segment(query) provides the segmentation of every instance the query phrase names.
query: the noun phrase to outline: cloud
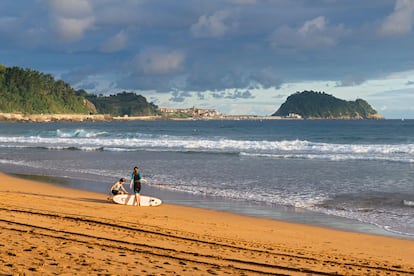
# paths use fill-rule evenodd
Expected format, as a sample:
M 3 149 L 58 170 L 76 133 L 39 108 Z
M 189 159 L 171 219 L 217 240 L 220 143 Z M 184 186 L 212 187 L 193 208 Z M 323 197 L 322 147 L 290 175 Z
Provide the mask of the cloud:
M 212 92 L 211 94 L 214 99 L 221 99 L 225 98 L 226 94 L 225 91 L 214 91 L 216 92 Z
M 62 74 L 61 78 L 65 80 L 67 82 L 75 84 L 79 83 L 89 78 L 87 77 L 96 73 L 91 66 L 86 66 L 84 67 L 75 68 L 72 70 Z
M 341 80 L 336 83 L 336 87 L 348 87 L 357 86 L 363 84 L 366 80 L 361 77 L 357 76 L 355 77 L 349 78 L 342 80 Z
M 44 44 L 48 37 L 47 32 L 39 23 L 31 25 L 24 19 L 16 17 L 0 17 L 0 36 L 2 40 L 0 47 L 4 47 L 7 45 L 14 45 L 11 47 L 16 47 L 14 43 L 18 44 L 18 49 L 19 47 L 26 48 L 35 48 L 39 46 Z
M 232 93 L 228 93 L 226 97 L 224 98 L 231 99 L 253 99 L 255 98 L 250 91 L 246 90 L 247 91 L 237 91 L 237 90 Z
M 125 31 L 121 31 L 117 33 L 117 34 L 105 41 L 101 47 L 101 51 L 106 53 L 110 53 L 119 51 L 124 49 L 125 48 L 128 41 L 128 37 Z
M 373 97 L 385 97 L 387 98 L 396 100 L 397 99 L 403 99 L 402 102 L 411 106 L 411 101 L 407 101 L 407 98 L 414 98 L 414 89 L 412 88 L 403 88 L 405 89 L 400 89 L 383 91 L 370 95 Z
M 286 95 L 282 94 L 278 94 L 274 96 L 271 98 L 278 99 L 282 99 L 286 97 Z
M 325 17 L 319 16 L 307 21 L 300 27 L 295 29 L 285 25 L 278 28 L 271 34 L 269 38 L 272 48 L 277 49 L 293 50 L 298 49 L 309 49 L 323 47 L 330 47 L 337 44 L 337 40 L 349 32 L 341 25 L 333 26 L 329 25 Z
M 125 90 L 150 91 L 158 93 L 168 93 L 172 91 L 174 86 L 172 82 L 174 78 L 170 75 L 147 75 L 134 73 L 130 73 L 122 78 L 114 80 L 115 84 L 114 87 L 118 89 Z
M 184 102 L 186 98 L 191 97 L 191 94 L 189 92 L 181 91 L 173 91 L 169 100 L 173 102 Z
M 212 97 L 216 99 L 230 99 L 234 100 L 239 99 L 253 99 L 255 98 L 250 91 L 247 90 L 243 91 L 235 90 L 233 91 L 219 91 L 211 92 Z
M 51 14 L 51 20 L 52 28 L 61 39 L 65 41 L 77 41 L 83 38 L 86 31 L 94 27 L 95 18 L 93 15 L 93 10 L 90 1 L 84 0 L 49 0 L 48 2 Z
M 209 16 L 203 15 L 199 17 L 197 22 L 191 26 L 191 32 L 194 37 L 199 38 L 207 38 L 211 37 L 215 38 L 224 36 L 226 34 L 237 26 L 236 22 L 232 21 L 230 17 L 231 13 L 229 11 L 225 11 L 221 10 L 223 11 L 218 11 L 213 14 Z
M 233 89 L 246 89 L 275 88 L 279 88 L 283 82 L 276 72 L 275 72 L 269 67 L 256 69 L 252 68 L 236 67 L 232 67 L 230 68 L 223 63 L 223 64 L 218 65 L 214 63 L 212 66 L 206 64 L 193 69 L 188 73 L 185 85 L 182 89 L 186 89 L 192 91 L 205 91 Z
M 205 97 L 204 93 L 200 92 L 197 92 L 197 96 L 199 100 L 205 100 L 206 97 Z
M 317 33 L 323 31 L 326 27 L 326 21 L 324 17 L 320 16 L 305 22 L 302 27 L 298 30 L 298 33 L 305 36 L 310 34 Z
M 250 77 L 251 81 L 252 82 L 256 84 L 251 87 L 258 88 L 269 88 L 273 87 L 276 88 L 280 88 L 283 82 L 276 72 L 275 72 L 270 68 L 265 68 L 252 72 Z
M 82 84 L 77 88 L 79 89 L 90 90 L 90 89 L 94 90 L 99 87 L 99 82 L 95 81 L 93 81 L 91 82 Z
M 80 19 L 74 18 L 63 18 L 61 17 L 56 19 L 56 30 L 59 37 L 65 41 L 76 41 L 81 39 L 86 31 L 93 26 L 94 19 L 92 17 Z
M 93 10 L 91 5 L 91 1 L 85 0 L 49 0 L 48 2 L 49 6 L 53 12 L 57 15 L 61 17 L 72 18 L 82 18 L 91 14 Z
M 135 59 L 136 68 L 139 73 L 149 75 L 159 75 L 175 73 L 181 71 L 185 60 L 185 55 L 183 51 L 177 50 L 165 50 L 156 48 L 152 48 L 143 51 L 139 53 Z
M 398 35 L 402 35 L 411 32 L 414 22 L 414 1 L 410 0 L 397 0 L 394 9 L 393 13 L 388 16 L 384 21 L 380 28 L 380 34 L 388 36 Z

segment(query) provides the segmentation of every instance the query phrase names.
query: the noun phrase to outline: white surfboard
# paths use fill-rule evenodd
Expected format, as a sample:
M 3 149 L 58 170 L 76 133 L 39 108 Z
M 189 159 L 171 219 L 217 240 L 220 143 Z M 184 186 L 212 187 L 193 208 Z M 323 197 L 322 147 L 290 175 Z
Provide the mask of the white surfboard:
M 116 195 L 112 198 L 113 202 L 124 205 L 131 205 L 136 206 L 135 198 L 135 194 L 123 194 L 121 195 Z M 162 201 L 159 199 L 154 197 L 142 195 L 140 195 L 140 206 L 158 206 L 162 204 Z
M 414 201 L 408 200 L 403 200 L 403 204 L 407 206 L 414 207 Z

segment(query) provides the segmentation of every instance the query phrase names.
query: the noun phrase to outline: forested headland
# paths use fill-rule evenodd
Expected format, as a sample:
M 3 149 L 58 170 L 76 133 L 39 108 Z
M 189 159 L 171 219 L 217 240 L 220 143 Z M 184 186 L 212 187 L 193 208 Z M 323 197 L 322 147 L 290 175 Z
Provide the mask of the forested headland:
M 83 90 L 78 90 L 76 94 L 83 98 L 84 98 L 93 103 L 98 113 L 105 114 L 109 114 L 113 116 L 152 116 L 159 115 L 158 107 L 155 104 L 147 102 L 146 98 L 141 95 L 137 95 L 136 93 L 123 91 L 123 92 L 114 95 L 104 96 L 98 96 L 93 94 L 89 94 Z
M 122 92 L 115 95 L 105 96 L 98 96 L 90 94 L 83 90 L 77 91 L 68 84 L 62 80 L 55 80 L 53 76 L 49 74 L 45 74 L 31 69 L 25 69 L 17 67 L 7 67 L 0 64 L 0 112 L 5 113 L 44 114 L 108 114 L 112 116 L 149 116 L 158 114 L 156 105 L 147 102 L 146 98 L 131 92 Z
M 358 99 L 354 101 L 348 101 L 337 98 L 324 92 L 306 91 L 291 94 L 287 99 L 272 116 L 278 116 L 287 117 L 293 114 L 298 115 L 302 118 L 307 119 L 382 119 L 381 115 L 378 114 L 376 110 L 363 99 Z
M 6 67 L 0 64 L 0 111 L 4 113 L 49 114 L 53 114 L 76 113 L 81 114 L 96 113 L 95 107 L 86 98 L 78 96 L 75 90 L 68 84 L 61 80 L 55 80 L 53 76 L 49 74 L 45 74 L 31 69 L 24 69 L 17 67 Z

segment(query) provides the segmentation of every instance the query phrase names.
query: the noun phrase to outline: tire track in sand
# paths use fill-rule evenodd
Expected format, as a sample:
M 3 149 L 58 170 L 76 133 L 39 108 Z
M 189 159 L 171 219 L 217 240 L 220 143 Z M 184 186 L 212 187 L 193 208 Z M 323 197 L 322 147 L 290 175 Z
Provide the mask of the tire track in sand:
M 309 254 L 284 252 L 282 248 L 269 248 L 265 245 L 249 243 L 235 245 L 233 240 L 203 236 L 199 237 L 186 233 L 179 233 L 174 230 L 143 225 L 130 224 L 124 221 L 121 225 L 95 217 L 82 217 L 71 214 L 65 214 L 41 211 L 30 209 L 1 207 L 0 212 L 0 227 L 5 230 L 46 237 L 65 242 L 79 243 L 91 247 L 98 247 L 102 250 L 116 252 L 124 252 L 125 256 L 137 253 L 144 255 L 149 259 L 153 256 L 162 257 L 169 264 L 175 263 L 180 266 L 195 267 L 205 266 L 206 271 L 210 274 L 222 273 L 288 275 L 295 274 L 337 275 L 338 269 L 355 275 L 360 274 L 391 275 L 395 274 L 406 275 L 414 275 L 414 268 L 393 267 L 386 264 L 378 264 L 372 265 L 370 261 L 358 259 L 351 260 L 338 256 L 323 256 L 313 257 Z M 232 251 L 232 257 L 226 257 L 228 251 Z M 316 269 L 322 263 L 324 270 Z M 209 253 L 213 247 L 214 254 Z M 64 229 L 59 225 L 66 225 Z M 123 239 L 114 239 L 119 236 Z

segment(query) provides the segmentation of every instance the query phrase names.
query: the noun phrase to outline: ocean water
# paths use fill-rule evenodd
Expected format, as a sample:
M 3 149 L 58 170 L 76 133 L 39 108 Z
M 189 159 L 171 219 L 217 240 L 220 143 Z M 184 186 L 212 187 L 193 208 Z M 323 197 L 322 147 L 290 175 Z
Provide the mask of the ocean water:
M 148 182 L 143 185 L 142 193 L 160 197 L 164 202 L 216 209 L 256 216 L 334 227 L 356 231 L 402 236 L 410 239 L 414 238 L 414 120 L 348 121 L 310 120 L 225 121 L 155 121 L 99 122 L 0 123 L 0 168 L 2 172 L 58 177 L 64 180 L 59 184 L 71 187 L 105 193 L 113 183 L 121 177 L 129 179 L 133 167 L 138 165 Z

